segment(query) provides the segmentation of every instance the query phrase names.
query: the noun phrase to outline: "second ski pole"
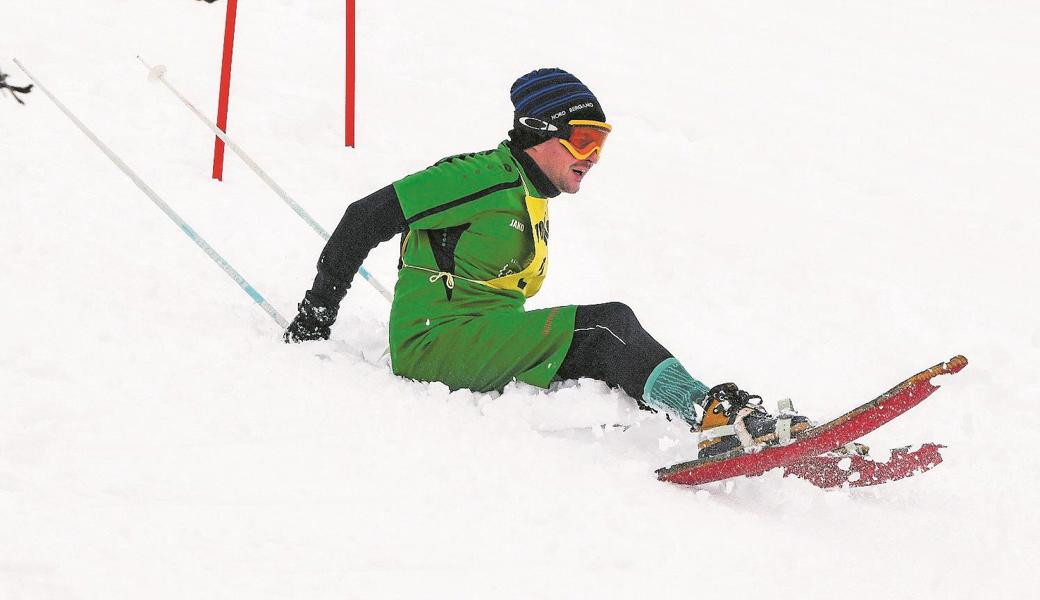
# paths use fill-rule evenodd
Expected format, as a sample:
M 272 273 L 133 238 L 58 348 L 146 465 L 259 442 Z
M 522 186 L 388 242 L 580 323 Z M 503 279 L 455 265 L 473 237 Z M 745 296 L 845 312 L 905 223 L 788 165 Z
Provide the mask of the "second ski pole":
M 288 327 L 288 323 L 266 299 L 254 288 L 217 252 L 198 234 L 124 162 L 38 80 L 32 75 L 18 59 L 14 59 L 15 63 L 36 85 L 124 174 L 128 176 L 141 191 L 159 208 L 194 242 L 272 318 L 283 330 Z
M 306 210 L 290 197 L 286 191 L 280 186 L 239 146 L 222 130 L 179 92 L 165 77 L 166 67 L 162 65 L 149 66 L 142 57 L 137 56 L 138 60 L 149 70 L 149 79 L 160 81 L 194 114 L 218 137 L 236 154 L 299 216 L 316 232 L 327 241 L 331 236 Z M 362 265 L 357 272 L 389 301 L 393 301 L 393 295 L 371 274 Z

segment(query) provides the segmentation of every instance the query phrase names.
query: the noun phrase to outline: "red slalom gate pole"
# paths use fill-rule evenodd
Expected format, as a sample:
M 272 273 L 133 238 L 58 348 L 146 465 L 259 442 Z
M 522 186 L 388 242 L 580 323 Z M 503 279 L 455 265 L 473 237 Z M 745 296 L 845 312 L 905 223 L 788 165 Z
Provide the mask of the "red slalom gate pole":
M 353 148 L 355 144 L 354 138 L 355 100 L 355 0 L 346 0 L 346 56 L 345 111 L 345 146 Z
M 228 0 L 227 7 L 226 20 L 218 104 L 217 127 L 222 131 L 226 132 L 228 104 L 236 14 L 237 14 L 237 0 Z M 225 144 L 220 138 L 216 137 L 215 142 L 212 178 L 222 181 Z

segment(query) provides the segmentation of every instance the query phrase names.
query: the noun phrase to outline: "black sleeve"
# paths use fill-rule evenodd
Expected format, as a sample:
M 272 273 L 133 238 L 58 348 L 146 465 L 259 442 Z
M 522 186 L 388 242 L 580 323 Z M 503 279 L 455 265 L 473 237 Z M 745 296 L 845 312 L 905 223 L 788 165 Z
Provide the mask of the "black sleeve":
M 322 252 L 317 265 L 318 272 L 310 293 L 331 306 L 338 306 L 345 295 L 368 253 L 380 243 L 388 240 L 406 229 L 406 222 L 394 187 L 389 185 L 349 205 Z

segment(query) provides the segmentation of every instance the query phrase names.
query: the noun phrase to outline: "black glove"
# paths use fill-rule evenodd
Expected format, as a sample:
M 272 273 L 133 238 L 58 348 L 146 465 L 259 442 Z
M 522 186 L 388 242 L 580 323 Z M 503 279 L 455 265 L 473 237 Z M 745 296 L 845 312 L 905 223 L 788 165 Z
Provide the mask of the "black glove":
M 335 322 L 338 311 L 338 306 L 328 306 L 317 297 L 309 290 L 305 295 L 303 301 L 298 304 L 298 313 L 283 334 L 283 338 L 286 343 L 298 343 L 303 341 L 328 340 L 330 336 L 330 327 Z

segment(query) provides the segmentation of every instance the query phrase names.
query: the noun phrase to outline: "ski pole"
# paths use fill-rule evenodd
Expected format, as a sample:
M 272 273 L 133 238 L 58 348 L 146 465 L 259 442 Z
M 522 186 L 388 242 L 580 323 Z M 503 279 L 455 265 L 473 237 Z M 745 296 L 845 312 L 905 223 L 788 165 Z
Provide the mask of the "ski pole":
M 37 79 L 31 74 L 16 57 L 14 62 L 96 146 L 156 204 L 170 219 L 216 263 L 283 329 L 288 328 L 288 322 L 218 253 L 182 219 L 124 162 L 66 107 Z
M 319 224 L 243 150 L 222 130 L 189 101 L 165 79 L 166 68 L 164 65 L 149 66 L 139 54 L 138 59 L 149 72 L 148 77 L 150 81 L 160 81 L 187 107 L 204 123 L 236 154 L 299 216 L 316 232 L 327 241 L 330 237 L 329 233 Z M 393 296 L 377 279 L 361 266 L 357 272 L 388 300 L 392 302 Z

